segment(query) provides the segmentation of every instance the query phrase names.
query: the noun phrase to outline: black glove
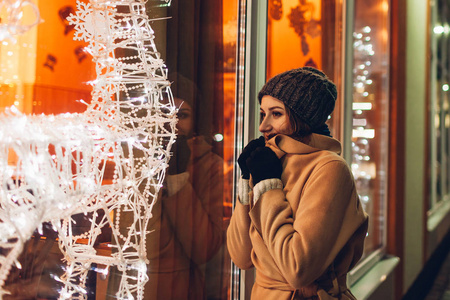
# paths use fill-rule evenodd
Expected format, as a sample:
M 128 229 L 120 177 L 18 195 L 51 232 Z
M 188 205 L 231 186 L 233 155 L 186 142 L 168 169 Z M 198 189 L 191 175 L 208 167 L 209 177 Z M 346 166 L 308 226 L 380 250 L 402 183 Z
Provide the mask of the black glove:
M 261 181 L 267 179 L 276 178 L 281 179 L 282 169 L 281 162 L 276 155 L 270 148 L 266 147 L 259 147 L 251 153 L 250 157 L 246 159 L 246 164 L 249 170 L 252 177 L 253 183 L 255 185 Z
M 250 177 L 250 173 L 248 167 L 247 169 L 246 161 L 254 150 L 259 147 L 264 147 L 265 145 L 265 141 L 263 136 L 262 136 L 257 139 L 255 139 L 249 142 L 242 152 L 238 159 L 238 163 L 241 170 L 242 175 L 243 179 L 249 179 Z
M 188 139 L 185 135 L 178 136 L 176 141 L 173 145 L 171 151 L 172 149 L 172 156 L 169 161 L 168 175 L 173 175 L 182 173 L 186 171 L 189 162 L 191 151 L 187 143 Z

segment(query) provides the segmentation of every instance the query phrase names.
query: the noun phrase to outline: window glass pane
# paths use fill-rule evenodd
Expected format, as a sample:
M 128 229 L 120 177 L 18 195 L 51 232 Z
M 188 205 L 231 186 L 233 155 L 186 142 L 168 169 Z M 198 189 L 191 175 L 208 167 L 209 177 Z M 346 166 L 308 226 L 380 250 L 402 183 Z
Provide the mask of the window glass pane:
M 384 0 L 374 0 L 372 1 L 355 1 L 355 10 L 353 84 L 353 120 L 352 143 L 352 168 L 357 185 L 357 189 L 365 209 L 369 215 L 369 230 L 364 250 L 366 255 L 384 245 L 385 225 L 385 216 L 384 211 L 386 203 L 387 184 L 388 134 L 388 81 L 389 69 L 388 64 L 389 60 L 388 29 L 388 2 Z
M 169 70 L 169 79 L 173 81 L 172 90 L 176 103 L 180 105 L 178 129 L 178 142 L 186 141 L 186 145 L 180 144 L 180 159 L 171 161 L 170 165 L 176 163 L 177 171 L 167 173 L 169 178 L 183 173 L 184 162 L 190 179 L 177 193 L 161 198 L 162 210 L 160 223 L 155 225 L 162 230 L 158 241 L 154 241 L 153 251 L 150 255 L 150 278 L 145 299 L 227 299 L 230 293 L 231 271 L 231 262 L 226 249 L 225 237 L 227 225 L 231 215 L 234 165 L 234 117 L 236 65 L 237 18 L 238 14 L 237 1 L 222 1 L 196 0 L 194 1 L 172 1 L 165 11 L 161 10 L 161 17 L 170 17 L 163 22 L 155 21 L 160 24 L 159 30 L 155 32 L 158 44 L 162 44 L 162 56 Z M 190 156 L 182 157 L 184 152 L 190 150 Z M 152 261 L 156 267 L 152 269 Z
M 449 135 L 450 120 L 449 109 L 449 104 L 450 62 L 448 54 L 450 43 L 449 34 L 448 36 L 450 18 L 448 12 L 450 8 L 447 1 L 436 1 L 431 9 L 431 54 L 430 91 L 430 135 L 431 139 L 430 148 L 430 165 L 431 173 L 430 180 L 431 192 L 429 204 L 429 209 L 431 212 L 437 209 L 442 202 L 449 193 L 450 185 L 449 168 L 450 170 Z
M 342 41 L 341 5 L 333 0 L 313 0 L 309 1 L 287 0 L 281 1 L 269 0 L 268 12 L 267 53 L 267 75 L 268 79 L 282 72 L 295 68 L 307 66 L 315 67 L 323 71 L 338 86 L 338 94 L 341 95 L 341 78 L 340 74 L 341 68 L 340 64 Z M 339 139 L 339 122 L 340 106 L 339 99 L 334 111 L 328 123 L 333 136 Z
M 146 248 L 148 262 L 147 267 L 149 279 L 144 289 L 144 299 L 229 299 L 231 261 L 226 250 L 225 235 L 231 213 L 234 171 L 236 51 L 238 6 L 237 1 L 207 0 L 173 1 L 149 0 L 145 5 L 155 37 L 156 48 L 166 65 L 175 103 L 178 107 L 177 141 L 172 148 L 173 155 L 169 163 L 164 183 L 155 205 L 147 228 L 139 228 L 148 232 Z M 74 28 L 65 18 L 78 10 L 75 0 L 36 1 L 43 21 L 31 30 L 17 37 L 17 41 L 0 44 L 0 110 L 13 105 L 26 114 L 52 114 L 84 112 L 86 107 L 80 100 L 90 103 L 93 79 L 97 78 L 92 56 L 85 52 L 86 42 L 73 40 Z M 63 254 L 58 246 L 57 235 L 48 223 L 41 228 L 26 245 L 17 265 L 12 268 L 5 287 L 17 298 L 57 298 L 62 288 L 60 281 L 64 273 Z M 114 297 L 121 284 L 120 273 L 131 266 L 110 267 L 100 264 L 89 265 L 94 259 L 85 264 L 89 270 L 85 289 L 90 298 Z M 111 249 L 116 238 L 107 225 L 94 246 L 96 254 L 108 257 L 118 257 Z M 97 212 L 103 218 L 106 213 L 98 211 L 74 218 L 73 227 L 79 226 L 81 237 Z M 109 216 L 113 223 L 127 212 L 114 210 Z M 107 163 L 104 183 L 112 182 L 114 176 Z M 124 222 L 119 224 L 120 230 L 131 230 Z M 74 241 L 77 246 L 89 241 L 81 238 Z M 129 53 L 114 53 L 119 57 L 128 57 Z M 28 19 L 33 17 L 33 11 L 25 11 Z M 0 244 L 0 256 L 6 251 Z

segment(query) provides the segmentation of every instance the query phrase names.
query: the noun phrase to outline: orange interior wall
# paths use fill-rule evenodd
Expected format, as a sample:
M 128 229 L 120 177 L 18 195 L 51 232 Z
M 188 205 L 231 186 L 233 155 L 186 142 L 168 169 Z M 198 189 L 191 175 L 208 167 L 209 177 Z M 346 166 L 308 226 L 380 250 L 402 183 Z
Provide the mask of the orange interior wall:
M 314 38 L 307 34 L 306 35 L 307 42 L 309 46 L 309 53 L 303 55 L 301 48 L 301 39 L 290 24 L 288 16 L 293 8 L 297 7 L 300 1 L 296 0 L 282 0 L 282 16 L 280 20 L 272 19 L 269 13 L 267 60 L 267 78 L 271 78 L 275 75 L 290 69 L 304 66 L 307 61 L 311 59 L 316 63 L 318 68 L 322 69 L 322 60 L 321 55 L 322 51 L 321 34 Z M 311 0 L 306 2 L 313 4 L 314 10 L 312 15 L 315 20 L 320 20 L 321 16 L 321 0 Z
M 83 41 L 73 41 L 74 32 L 73 27 L 69 27 L 63 12 L 68 12 L 70 6 L 73 14 L 77 10 L 75 0 L 48 0 L 38 2 L 42 20 L 45 21 L 38 25 L 38 31 L 36 57 L 36 80 L 34 90 L 33 113 L 49 113 L 79 112 L 84 111 L 85 106 L 77 102 L 76 100 L 82 99 L 89 103 L 92 88 L 87 82 L 95 78 L 95 71 L 91 54 L 80 52 L 76 54 L 77 49 L 79 51 L 88 44 Z

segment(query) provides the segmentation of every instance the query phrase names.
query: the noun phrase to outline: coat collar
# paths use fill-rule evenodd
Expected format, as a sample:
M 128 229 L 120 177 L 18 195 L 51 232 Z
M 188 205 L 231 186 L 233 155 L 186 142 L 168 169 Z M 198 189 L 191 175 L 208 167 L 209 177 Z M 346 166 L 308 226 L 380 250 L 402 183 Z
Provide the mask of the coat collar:
M 340 155 L 341 151 L 341 145 L 339 141 L 333 138 L 313 133 L 310 140 L 308 144 L 303 143 L 292 138 L 288 136 L 280 134 L 274 137 L 267 142 L 267 146 L 269 146 L 277 155 L 280 158 L 286 154 L 307 154 L 319 151 L 324 150 L 330 151 Z

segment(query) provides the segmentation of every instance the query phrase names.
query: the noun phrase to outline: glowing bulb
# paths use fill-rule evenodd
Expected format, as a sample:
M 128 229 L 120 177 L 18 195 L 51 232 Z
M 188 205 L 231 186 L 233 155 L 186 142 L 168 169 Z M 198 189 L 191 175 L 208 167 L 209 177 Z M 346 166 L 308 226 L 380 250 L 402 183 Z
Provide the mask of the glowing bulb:
M 366 33 L 370 33 L 371 31 L 371 27 L 367 26 L 366 25 L 363 29 L 363 32 Z
M 214 141 L 219 142 L 223 141 L 224 138 L 222 134 L 218 133 L 219 134 L 215 134 L 214 137 Z
M 438 25 L 434 27 L 433 32 L 438 35 L 442 34 L 443 32 L 444 34 L 444 27 L 440 25 Z

